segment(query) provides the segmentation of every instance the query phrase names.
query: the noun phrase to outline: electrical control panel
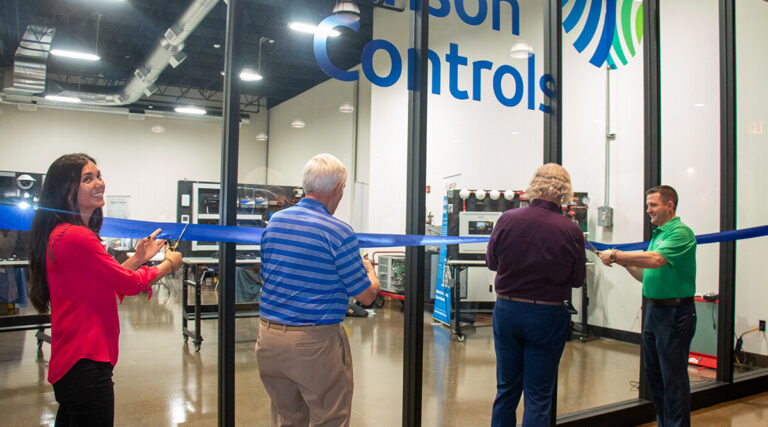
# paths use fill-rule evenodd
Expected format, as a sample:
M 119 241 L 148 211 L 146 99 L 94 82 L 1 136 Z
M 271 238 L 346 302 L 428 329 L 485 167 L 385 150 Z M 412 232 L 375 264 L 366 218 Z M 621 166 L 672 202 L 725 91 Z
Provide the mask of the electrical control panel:
M 459 212 L 459 236 L 470 237 L 489 237 L 495 224 L 503 212 Z M 470 243 L 459 245 L 459 253 L 464 254 L 486 254 L 487 243 Z

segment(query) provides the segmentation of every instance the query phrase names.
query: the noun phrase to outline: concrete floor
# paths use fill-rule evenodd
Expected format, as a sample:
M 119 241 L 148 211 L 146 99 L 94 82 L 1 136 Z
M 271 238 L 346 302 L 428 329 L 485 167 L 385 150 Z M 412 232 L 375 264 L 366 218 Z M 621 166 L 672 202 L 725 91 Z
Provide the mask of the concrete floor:
M 213 426 L 217 421 L 217 320 L 203 320 L 203 342 L 200 353 L 182 342 L 180 292 L 160 288 L 149 303 L 144 297 L 127 298 L 119 308 L 121 321 L 121 355 L 114 374 L 116 397 L 116 426 L 150 425 Z M 424 345 L 423 426 L 489 425 L 492 404 L 495 393 L 495 359 L 491 327 L 468 328 L 466 342 L 458 343 L 446 328 L 432 324 L 431 315 L 425 314 Z M 391 301 L 369 318 L 347 318 L 345 325 L 348 329 L 353 354 L 355 381 L 352 426 L 401 426 L 403 319 L 399 302 Z M 639 363 L 639 346 L 611 340 L 596 340 L 584 343 L 576 341 L 567 343 L 560 367 L 558 413 L 562 414 L 635 398 Z M 0 333 L 0 425 L 12 426 L 52 425 L 57 408 L 51 386 L 46 380 L 50 345 L 44 344 L 42 357 L 38 358 L 34 331 Z M 258 319 L 237 319 L 236 348 L 236 416 L 238 425 L 268 426 L 269 402 L 260 380 L 254 351 Z M 768 396 L 753 396 L 720 409 L 710 408 L 694 414 L 695 425 L 705 420 L 738 419 L 738 425 L 768 425 Z M 713 381 L 714 371 L 691 368 L 691 385 Z M 212 303 L 216 295 L 210 294 L 205 298 Z M 740 423 L 746 417 L 757 422 Z

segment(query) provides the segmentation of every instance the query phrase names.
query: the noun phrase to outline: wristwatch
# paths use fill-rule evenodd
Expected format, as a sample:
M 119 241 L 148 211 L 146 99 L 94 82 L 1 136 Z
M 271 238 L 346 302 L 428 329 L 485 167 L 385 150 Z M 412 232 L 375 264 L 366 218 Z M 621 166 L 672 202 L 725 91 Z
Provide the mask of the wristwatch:
M 609 260 L 613 263 L 617 262 L 616 261 L 616 250 L 612 250 L 610 255 Z

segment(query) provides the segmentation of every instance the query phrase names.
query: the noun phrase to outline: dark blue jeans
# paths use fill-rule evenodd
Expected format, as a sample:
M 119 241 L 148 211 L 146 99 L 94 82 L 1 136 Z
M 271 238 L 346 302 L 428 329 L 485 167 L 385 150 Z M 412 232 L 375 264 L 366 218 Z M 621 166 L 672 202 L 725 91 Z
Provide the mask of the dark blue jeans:
M 690 384 L 687 370 L 690 346 L 696 327 L 696 316 L 694 303 L 685 304 L 675 307 L 654 306 L 649 303 L 646 308 L 646 315 L 642 335 L 645 372 L 657 415 L 657 422 L 660 427 L 690 427 Z
M 516 426 L 516 411 L 523 390 L 525 395 L 523 426 L 549 426 L 552 396 L 557 376 L 557 369 L 565 344 L 569 315 L 564 306 L 551 306 L 498 299 L 494 307 L 493 320 L 494 341 L 497 361 L 497 394 L 494 402 L 491 425 L 495 427 Z
M 98 362 L 87 359 L 80 359 L 64 376 L 53 384 L 55 398 L 60 405 L 56 415 L 55 427 L 79 426 L 90 427 L 112 426 L 114 422 L 114 384 L 112 380 L 113 368 L 109 362 Z

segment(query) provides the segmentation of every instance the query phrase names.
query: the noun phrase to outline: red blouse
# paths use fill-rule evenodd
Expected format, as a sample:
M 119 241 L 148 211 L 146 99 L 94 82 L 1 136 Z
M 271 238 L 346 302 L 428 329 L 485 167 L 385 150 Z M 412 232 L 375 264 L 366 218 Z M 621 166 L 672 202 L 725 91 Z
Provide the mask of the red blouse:
M 114 367 L 118 358 L 119 323 L 117 307 L 117 296 L 137 294 L 147 289 L 148 285 L 160 272 L 157 267 L 142 267 L 135 271 L 125 269 L 107 252 L 97 236 L 87 227 L 65 223 L 57 226 L 49 236 L 46 265 L 51 307 L 51 352 L 48 377 L 49 383 L 55 383 L 80 359 L 85 358 L 101 362 L 110 362 Z

